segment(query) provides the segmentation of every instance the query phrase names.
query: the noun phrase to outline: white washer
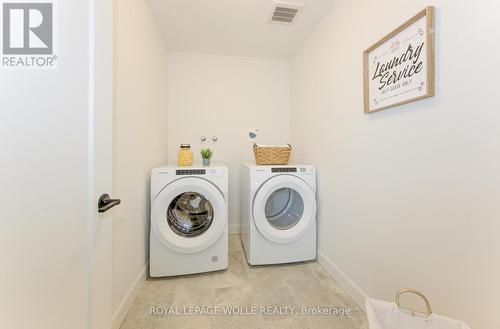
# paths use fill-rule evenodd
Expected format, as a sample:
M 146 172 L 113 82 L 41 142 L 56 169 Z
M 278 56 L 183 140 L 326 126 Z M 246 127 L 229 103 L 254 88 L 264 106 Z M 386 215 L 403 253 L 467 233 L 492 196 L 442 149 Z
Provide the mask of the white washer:
M 316 258 L 316 176 L 314 167 L 307 165 L 265 166 L 258 166 L 252 163 L 243 163 L 242 174 L 241 235 L 248 263 L 252 265 L 287 263 L 311 260 Z
M 221 270 L 227 268 L 228 264 L 228 170 L 226 166 L 217 165 L 209 167 L 198 166 L 188 167 L 165 166 L 153 169 L 151 176 L 151 221 L 150 244 L 150 277 L 172 276 Z

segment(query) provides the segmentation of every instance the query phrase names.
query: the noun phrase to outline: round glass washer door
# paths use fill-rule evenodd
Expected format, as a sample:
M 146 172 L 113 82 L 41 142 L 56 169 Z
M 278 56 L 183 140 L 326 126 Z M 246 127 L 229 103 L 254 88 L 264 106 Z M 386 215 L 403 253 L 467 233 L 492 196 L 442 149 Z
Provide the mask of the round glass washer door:
M 151 232 L 168 249 L 181 253 L 190 254 L 199 252 L 208 248 L 218 240 L 226 228 L 228 215 L 226 201 L 223 194 L 215 185 L 201 178 L 187 177 L 175 181 L 165 186 L 153 200 L 151 212 Z
M 195 192 L 184 192 L 173 199 L 168 208 L 166 214 L 167 221 L 171 229 L 177 234 L 183 237 L 195 237 L 202 234 L 210 228 L 214 218 L 214 211 L 211 203 L 202 194 Z
M 295 176 L 289 175 L 278 175 L 266 181 L 256 192 L 253 203 L 253 216 L 254 222 L 259 232 L 270 241 L 275 243 L 286 244 L 296 241 L 302 237 L 309 229 L 316 219 L 316 199 L 313 190 L 301 179 Z

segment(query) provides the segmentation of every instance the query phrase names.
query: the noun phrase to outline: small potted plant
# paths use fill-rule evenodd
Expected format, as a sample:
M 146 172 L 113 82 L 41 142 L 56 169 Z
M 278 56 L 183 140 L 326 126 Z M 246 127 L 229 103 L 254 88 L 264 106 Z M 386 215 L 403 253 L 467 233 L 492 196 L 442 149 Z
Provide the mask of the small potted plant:
M 202 148 L 200 152 L 203 160 L 203 165 L 206 166 L 210 166 L 210 161 L 213 155 L 213 151 L 209 148 Z

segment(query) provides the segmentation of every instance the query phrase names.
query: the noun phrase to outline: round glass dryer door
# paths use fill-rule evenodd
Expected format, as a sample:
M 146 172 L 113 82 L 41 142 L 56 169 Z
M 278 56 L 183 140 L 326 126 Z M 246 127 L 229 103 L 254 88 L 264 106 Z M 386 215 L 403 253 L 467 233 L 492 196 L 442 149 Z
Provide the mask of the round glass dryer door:
M 166 215 L 169 227 L 177 234 L 184 237 L 194 237 L 202 234 L 210 228 L 214 218 L 214 210 L 212 204 L 202 194 L 195 192 L 185 192 L 174 198 L 169 205 Z
M 265 182 L 256 192 L 253 203 L 253 220 L 259 232 L 270 241 L 275 243 L 286 244 L 296 241 L 302 237 L 309 229 L 315 221 L 316 211 L 316 201 L 315 194 L 309 185 L 304 181 L 296 176 L 288 175 L 278 175 Z
M 291 228 L 297 224 L 303 216 L 304 210 L 304 201 L 298 192 L 291 188 L 281 188 L 274 191 L 267 199 L 265 207 L 265 215 L 270 225 L 279 230 L 286 230 Z

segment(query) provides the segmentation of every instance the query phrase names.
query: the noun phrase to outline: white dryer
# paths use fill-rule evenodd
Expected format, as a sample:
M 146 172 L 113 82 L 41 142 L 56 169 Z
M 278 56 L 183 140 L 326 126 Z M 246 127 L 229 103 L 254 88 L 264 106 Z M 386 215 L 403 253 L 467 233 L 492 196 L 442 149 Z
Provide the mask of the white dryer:
M 251 163 L 244 163 L 242 170 L 241 235 L 248 263 L 252 265 L 287 263 L 311 260 L 316 258 L 316 180 L 315 167 L 308 165 L 262 166 Z
M 165 166 L 153 169 L 151 176 L 151 220 L 150 243 L 150 277 L 171 276 L 221 270 L 227 268 L 228 264 L 228 168 L 218 165 L 209 167 L 198 166 L 188 167 Z

